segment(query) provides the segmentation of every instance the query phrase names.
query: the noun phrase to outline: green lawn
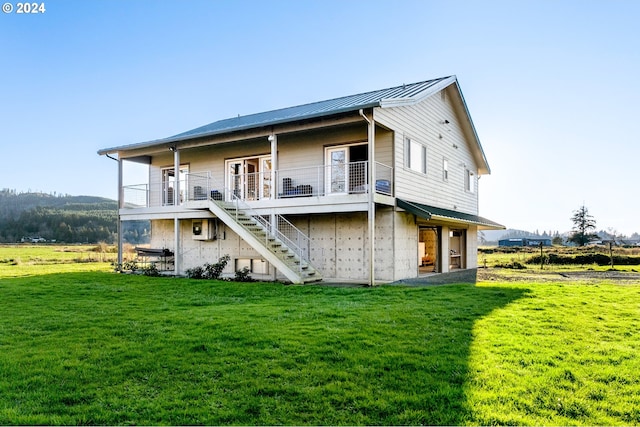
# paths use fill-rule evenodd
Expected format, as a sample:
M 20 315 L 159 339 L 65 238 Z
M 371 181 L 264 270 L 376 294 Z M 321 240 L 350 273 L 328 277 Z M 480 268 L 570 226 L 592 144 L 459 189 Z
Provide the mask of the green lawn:
M 640 285 L 504 282 L 424 287 L 339 288 L 319 286 L 284 286 L 277 284 L 244 284 L 121 275 L 101 271 L 34 274 L 22 265 L 0 267 L 0 424 L 324 424 L 640 424 L 640 373 L 638 323 L 640 311 Z M 11 267 L 23 269 L 21 274 L 10 274 Z

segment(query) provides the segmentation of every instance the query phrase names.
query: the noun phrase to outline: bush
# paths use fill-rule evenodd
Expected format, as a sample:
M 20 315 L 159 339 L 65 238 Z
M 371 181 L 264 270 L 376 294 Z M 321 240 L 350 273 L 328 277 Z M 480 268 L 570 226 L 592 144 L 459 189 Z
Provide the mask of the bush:
M 138 270 L 138 266 L 136 260 L 131 260 L 133 261 L 125 261 L 124 263 L 120 264 L 114 262 L 113 261 L 112 266 L 114 266 L 114 270 L 117 272 L 130 271 L 134 273 Z
M 230 259 L 230 255 L 225 255 L 219 259 L 217 263 L 212 264 L 206 263 L 203 267 L 198 266 L 191 269 L 187 269 L 185 272 L 188 278 L 197 279 L 208 279 L 215 280 L 219 279 L 224 269 L 228 263 Z
M 155 277 L 160 275 L 160 274 L 155 263 L 152 263 L 147 266 L 142 268 L 142 274 L 146 276 L 150 276 Z
M 527 267 L 519 262 L 514 260 L 513 259 L 510 263 L 502 264 L 497 264 L 493 267 L 497 268 L 516 269 L 526 269 Z
M 203 267 L 199 266 L 189 269 L 186 270 L 185 273 L 188 278 L 195 279 L 203 279 L 204 277 L 204 271 Z
M 234 279 L 234 281 L 239 282 L 253 282 L 254 280 L 249 274 L 250 270 L 249 267 L 245 267 L 240 270 L 236 271 Z
M 610 265 L 611 259 L 608 255 L 597 253 L 570 255 L 563 255 L 551 253 L 543 256 L 548 257 L 548 263 L 558 265 L 572 265 L 570 264 L 581 265 L 596 264 L 600 266 Z M 640 265 L 640 257 L 613 255 L 614 265 Z M 540 255 L 529 257 L 526 261 L 527 264 L 540 264 Z

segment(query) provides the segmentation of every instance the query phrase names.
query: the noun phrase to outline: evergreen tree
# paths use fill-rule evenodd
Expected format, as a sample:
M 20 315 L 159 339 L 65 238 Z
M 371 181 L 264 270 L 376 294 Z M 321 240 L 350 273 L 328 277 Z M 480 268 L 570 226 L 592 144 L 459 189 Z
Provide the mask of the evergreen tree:
M 574 225 L 572 229 L 572 233 L 568 240 L 575 243 L 579 246 L 583 246 L 593 239 L 597 239 L 599 237 L 593 232 L 596 228 L 596 222 L 592 215 L 590 215 L 586 206 L 582 205 L 578 210 L 574 211 L 571 220 Z

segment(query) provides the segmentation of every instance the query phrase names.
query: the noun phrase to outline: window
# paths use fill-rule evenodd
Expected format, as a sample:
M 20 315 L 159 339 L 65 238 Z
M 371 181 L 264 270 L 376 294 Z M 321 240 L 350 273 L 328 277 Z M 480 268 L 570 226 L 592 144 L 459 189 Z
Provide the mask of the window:
M 162 203 L 164 206 L 177 204 L 181 204 L 184 199 L 185 189 L 187 186 L 187 182 L 186 178 L 189 171 L 188 165 L 180 165 L 177 181 L 174 167 L 170 167 L 162 168 Z M 179 188 L 179 197 L 175 201 L 174 194 L 177 182 L 179 182 L 178 186 Z
M 327 147 L 325 150 L 327 171 L 326 180 L 326 194 L 336 194 L 359 193 L 366 192 L 368 149 L 368 144 L 359 143 L 350 145 Z
M 473 172 L 467 169 L 465 169 L 465 190 L 472 193 L 475 192 L 475 177 Z
M 447 159 L 443 159 L 443 179 L 444 181 L 448 181 L 449 176 L 448 173 L 448 163 Z
M 405 167 L 414 171 L 426 174 L 426 146 L 420 143 L 409 138 L 406 139 L 405 149 L 406 153 L 405 159 Z

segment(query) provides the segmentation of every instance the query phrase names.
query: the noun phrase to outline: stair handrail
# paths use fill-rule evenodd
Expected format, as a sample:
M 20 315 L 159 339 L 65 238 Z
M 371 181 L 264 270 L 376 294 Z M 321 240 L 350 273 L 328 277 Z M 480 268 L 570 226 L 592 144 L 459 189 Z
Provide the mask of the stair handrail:
M 297 255 L 300 260 L 310 264 L 310 258 L 307 251 L 304 247 L 309 248 L 310 241 L 309 237 L 296 227 L 282 215 L 275 214 L 276 224 L 271 224 L 271 222 L 262 216 L 237 195 L 235 191 L 231 190 L 225 186 L 221 186 L 218 188 L 224 188 L 225 197 L 221 200 L 215 200 L 209 190 L 209 196 L 211 201 L 221 206 L 226 201 L 231 201 L 235 208 L 234 215 L 237 222 L 246 229 L 244 225 L 237 221 L 239 212 L 243 212 L 258 222 L 264 229 L 267 239 L 271 237 L 279 240 L 283 243 Z M 280 231 L 280 222 L 284 223 L 291 231 L 297 240 L 302 242 L 302 245 L 296 243 L 286 235 Z M 302 271 L 303 266 L 301 261 L 298 266 L 298 270 Z

